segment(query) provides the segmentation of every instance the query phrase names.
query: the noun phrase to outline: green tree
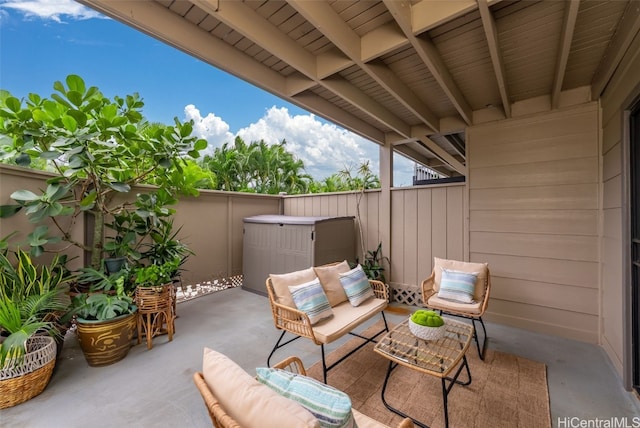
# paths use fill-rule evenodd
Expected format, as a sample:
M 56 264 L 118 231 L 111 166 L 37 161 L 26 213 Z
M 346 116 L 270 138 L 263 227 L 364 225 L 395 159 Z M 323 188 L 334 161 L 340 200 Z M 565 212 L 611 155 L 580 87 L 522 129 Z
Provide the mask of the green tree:
M 360 190 L 362 194 L 363 190 L 379 188 L 380 184 L 379 178 L 373 173 L 370 167 L 369 161 L 365 161 L 356 168 L 354 165 L 346 166 L 341 170 L 319 181 L 315 181 L 310 185 L 309 190 L 312 193 L 319 193 Z
M 202 167 L 211 171 L 215 174 L 216 188 L 220 190 L 250 192 L 269 194 L 277 194 L 281 192 L 292 194 L 306 193 L 312 178 L 304 172 L 304 163 L 286 150 L 286 141 L 273 145 L 267 144 L 264 140 L 256 141 L 246 144 L 241 137 L 236 137 L 233 147 L 226 143 L 215 149 L 213 155 L 206 156 L 201 163 Z
M 50 161 L 58 175 L 48 181 L 46 189 L 40 194 L 18 189 L 11 196 L 19 205 L 0 207 L 0 215 L 9 215 L 23 208 L 31 221 L 37 223 L 50 219 L 56 231 L 51 233 L 48 226 L 41 224 L 28 238 L 34 255 L 44 252 L 44 245 L 62 240 L 72 245 L 91 252 L 91 265 L 96 268 L 100 265 L 104 241 L 103 231 L 106 217 L 127 209 L 135 209 L 135 202 L 128 198 L 115 198 L 131 191 L 132 185 L 147 182 L 154 182 L 169 194 L 163 199 L 170 201 L 179 194 L 196 192 L 194 183 L 183 180 L 174 182 L 173 170 L 182 175 L 186 162 L 185 157 L 198 158 L 200 150 L 206 149 L 206 141 L 192 136 L 193 122 L 182 123 L 176 118 L 172 127 L 144 122 L 141 111 L 144 104 L 138 94 L 108 99 L 95 87 L 87 87 L 81 76 L 69 75 L 64 83 L 58 81 L 53 84 L 54 92 L 49 99 L 31 93 L 26 101 L 17 99 L 6 91 L 0 91 L 0 159 L 13 160 L 19 165 L 28 166 L 34 158 Z M 87 211 L 96 219 L 90 246 L 74 240 L 70 233 L 75 218 Z M 66 222 L 60 221 L 62 216 L 71 218 Z

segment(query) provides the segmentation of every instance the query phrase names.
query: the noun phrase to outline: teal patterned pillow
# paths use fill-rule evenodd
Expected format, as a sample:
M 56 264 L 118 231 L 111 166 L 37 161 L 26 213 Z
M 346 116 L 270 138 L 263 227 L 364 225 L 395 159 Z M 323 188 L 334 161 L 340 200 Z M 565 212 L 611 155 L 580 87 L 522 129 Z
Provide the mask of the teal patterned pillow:
M 269 368 L 256 368 L 256 379 L 279 394 L 292 400 L 303 406 L 317 418 L 321 427 L 330 428 L 357 428 L 355 422 L 352 411 L 352 404 L 350 398 L 346 393 L 309 377 L 279 369 Z
M 363 270 L 361 265 L 357 265 L 356 268 L 344 273 L 339 274 L 340 281 L 351 304 L 354 307 L 358 306 L 363 302 L 370 298 L 375 297 L 375 295 Z
M 474 303 L 474 295 L 475 285 L 477 278 L 477 274 L 446 269 L 442 268 L 442 275 L 438 297 L 444 299 L 464 303 Z
M 317 279 L 298 285 L 288 287 L 296 307 L 307 314 L 312 325 L 333 315 L 333 313 L 327 297 L 318 279 Z

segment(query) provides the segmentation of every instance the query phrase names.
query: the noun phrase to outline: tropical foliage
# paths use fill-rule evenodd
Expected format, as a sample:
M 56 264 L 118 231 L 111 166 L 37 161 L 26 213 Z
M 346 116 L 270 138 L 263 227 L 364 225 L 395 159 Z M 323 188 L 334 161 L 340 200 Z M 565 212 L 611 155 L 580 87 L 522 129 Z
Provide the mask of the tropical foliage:
M 49 265 L 43 265 L 38 268 L 33 263 L 29 253 L 19 250 L 14 253 L 15 260 L 10 259 L 10 254 L 6 252 L 0 252 L 0 332 L 7 337 L 0 344 L 0 368 L 8 358 L 18 364 L 26 349 L 27 339 L 33 335 L 40 332 L 53 335 L 57 333 L 58 322 L 70 306 L 70 301 L 67 293 L 69 281 L 74 277 L 64 267 L 64 257 L 55 256 Z
M 290 194 L 297 194 L 306 192 L 312 180 L 310 176 L 304 172 L 304 163 L 286 150 L 286 141 L 282 140 L 279 144 L 269 145 L 262 140 L 246 144 L 241 137 L 236 137 L 233 146 L 226 143 L 216 149 L 212 155 L 206 157 L 202 160 L 201 165 L 215 174 L 216 189 L 221 190 L 249 192 L 267 194 L 277 194 L 283 192 Z
M 80 76 L 69 75 L 64 83 L 57 81 L 53 86 L 55 93 L 48 99 L 30 93 L 25 103 L 5 91 L 0 93 L 0 159 L 11 160 L 18 165 L 27 166 L 34 160 L 47 160 L 58 175 L 47 182 L 47 187 L 39 194 L 26 190 L 17 190 L 11 196 L 17 205 L 0 207 L 0 215 L 7 216 L 23 209 L 31 221 L 40 225 L 27 237 L 34 256 L 45 251 L 45 245 L 62 241 L 91 253 L 91 266 L 98 268 L 103 254 L 105 220 L 110 216 L 137 209 L 132 197 L 125 197 L 135 184 L 152 182 L 168 193 L 164 199 L 173 202 L 178 194 L 197 194 L 197 186 L 205 178 L 200 175 L 184 174 L 187 156 L 196 159 L 207 145 L 206 141 L 192 136 L 193 122 L 182 123 L 176 118 L 172 127 L 144 122 L 141 110 L 144 104 L 138 94 L 108 99 L 95 87 L 87 87 Z M 86 213 L 93 215 L 95 225 L 90 245 L 74 240 L 70 232 L 77 217 Z M 146 222 L 151 221 L 155 212 L 167 213 L 167 209 L 156 204 L 147 212 L 136 211 Z

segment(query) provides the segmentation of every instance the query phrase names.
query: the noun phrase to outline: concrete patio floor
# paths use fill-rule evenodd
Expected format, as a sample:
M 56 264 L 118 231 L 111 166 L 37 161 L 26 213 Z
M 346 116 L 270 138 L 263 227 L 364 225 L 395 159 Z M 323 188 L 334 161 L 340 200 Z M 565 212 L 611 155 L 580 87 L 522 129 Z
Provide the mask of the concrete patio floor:
M 274 328 L 268 301 L 265 297 L 237 288 L 232 288 L 178 304 L 175 336 L 171 343 L 166 336 L 156 337 L 150 351 L 144 344 L 134 346 L 124 360 L 110 366 L 95 368 L 87 366 L 74 334 L 67 335 L 63 350 L 49 385 L 42 394 L 22 404 L 0 411 L 0 426 L 25 428 L 92 427 L 211 427 L 209 416 L 200 396 L 192 381 L 192 374 L 201 369 L 203 347 L 209 347 L 228 355 L 252 375 L 257 367 L 266 365 L 266 359 L 280 332 Z M 547 364 L 553 427 L 584 426 L 568 424 L 569 419 L 600 420 L 626 417 L 629 426 L 639 426 L 640 404 L 638 398 L 623 388 L 611 364 L 600 347 L 487 322 L 490 348 L 515 354 Z M 320 359 L 319 349 L 308 340 L 301 339 L 278 351 L 272 361 L 277 362 L 289 355 L 299 355 L 308 367 Z M 389 312 L 387 319 L 391 322 L 399 322 L 407 316 Z M 347 338 L 329 346 L 329 351 L 343 343 Z M 394 304 L 397 308 L 412 310 L 417 308 Z

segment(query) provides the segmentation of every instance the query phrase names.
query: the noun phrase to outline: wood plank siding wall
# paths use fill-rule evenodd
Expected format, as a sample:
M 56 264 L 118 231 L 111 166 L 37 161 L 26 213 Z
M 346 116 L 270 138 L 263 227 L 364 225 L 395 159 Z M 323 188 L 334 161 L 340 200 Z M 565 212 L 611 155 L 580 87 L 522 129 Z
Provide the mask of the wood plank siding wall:
M 629 151 L 625 146 L 628 142 L 624 141 L 624 114 L 640 97 L 640 37 L 637 37 L 628 51 L 633 54 L 626 56 L 616 71 L 601 100 L 602 113 L 603 199 L 602 273 L 602 346 L 622 377 L 624 364 L 631 368 L 630 356 L 625 356 L 625 340 L 631 341 L 630 334 L 626 338 L 624 324 L 631 319 L 629 312 L 625 310 L 628 303 L 625 294 L 630 286 L 626 281 L 624 272 L 628 263 L 623 253 L 625 244 L 623 237 L 629 233 L 627 226 L 623 220 L 628 213 L 622 212 L 629 209 L 623 201 L 625 188 L 629 179 L 623 172 L 629 168 L 629 157 L 622 154 Z
M 502 323 L 591 342 L 598 342 L 599 289 L 599 158 L 598 142 L 599 128 L 597 103 L 590 103 L 579 107 L 473 127 L 467 133 L 469 200 L 469 260 L 488 262 L 492 273 L 492 293 L 487 318 Z

